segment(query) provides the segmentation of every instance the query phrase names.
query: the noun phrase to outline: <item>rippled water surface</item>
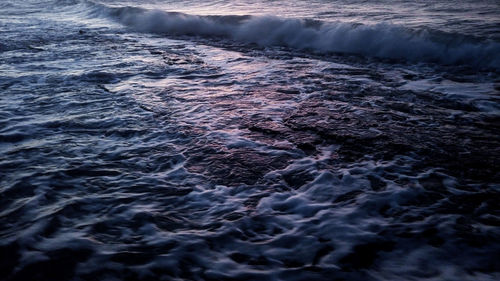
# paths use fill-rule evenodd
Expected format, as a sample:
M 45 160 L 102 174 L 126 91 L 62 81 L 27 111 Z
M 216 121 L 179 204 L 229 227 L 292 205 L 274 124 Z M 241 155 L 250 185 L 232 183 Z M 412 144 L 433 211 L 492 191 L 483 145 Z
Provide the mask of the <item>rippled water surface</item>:
M 496 280 L 500 280 L 500 208 L 500 102 L 500 35 L 497 1 L 212 1 L 92 1 L 80 0 L 10 1 L 0 2 L 0 167 L 0 280 Z

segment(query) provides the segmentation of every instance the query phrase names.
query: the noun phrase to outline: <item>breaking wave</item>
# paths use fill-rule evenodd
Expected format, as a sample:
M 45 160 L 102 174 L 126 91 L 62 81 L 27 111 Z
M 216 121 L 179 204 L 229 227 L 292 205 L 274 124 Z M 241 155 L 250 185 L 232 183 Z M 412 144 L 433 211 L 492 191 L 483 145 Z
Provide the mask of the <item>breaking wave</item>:
M 384 23 L 369 25 L 341 22 L 325 22 L 303 19 L 282 18 L 274 16 L 201 16 L 158 10 L 151 10 L 134 7 L 109 7 L 99 4 L 99 9 L 95 10 L 100 15 L 104 15 L 140 32 L 156 33 L 170 35 L 182 35 L 208 37 L 218 37 L 246 43 L 253 43 L 263 46 L 280 46 L 320 53 L 342 53 L 415 62 L 428 62 L 449 65 L 466 65 L 474 67 L 500 69 L 500 43 L 495 41 L 427 29 L 417 30 L 398 25 Z

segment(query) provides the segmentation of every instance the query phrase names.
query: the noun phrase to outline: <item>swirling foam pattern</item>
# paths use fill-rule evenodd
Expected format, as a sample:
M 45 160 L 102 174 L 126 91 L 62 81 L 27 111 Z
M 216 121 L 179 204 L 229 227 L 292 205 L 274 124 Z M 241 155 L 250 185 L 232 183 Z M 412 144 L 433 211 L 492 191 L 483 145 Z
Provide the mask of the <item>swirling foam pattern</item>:
M 400 1 L 294 1 L 214 2 L 178 1 L 27 1 L 0 2 L 0 115 L 0 280 L 475 280 L 499 280 L 500 224 L 500 166 L 498 44 L 497 18 L 488 13 L 499 4 L 494 1 L 461 1 L 461 6 L 447 1 L 424 5 Z M 463 33 L 433 17 L 455 19 Z M 385 19 L 383 5 L 392 9 Z M 264 15 L 278 7 L 275 15 Z

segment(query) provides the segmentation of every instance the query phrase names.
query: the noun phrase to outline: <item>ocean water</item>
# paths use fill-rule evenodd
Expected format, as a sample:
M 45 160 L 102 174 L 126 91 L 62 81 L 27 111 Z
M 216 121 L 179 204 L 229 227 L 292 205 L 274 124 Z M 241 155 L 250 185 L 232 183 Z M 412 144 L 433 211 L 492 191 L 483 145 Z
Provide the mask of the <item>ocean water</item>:
M 1 0 L 0 13 L 0 280 L 500 280 L 500 2 L 493 0 L 436 1 L 380 0 L 245 1 L 111 0 Z

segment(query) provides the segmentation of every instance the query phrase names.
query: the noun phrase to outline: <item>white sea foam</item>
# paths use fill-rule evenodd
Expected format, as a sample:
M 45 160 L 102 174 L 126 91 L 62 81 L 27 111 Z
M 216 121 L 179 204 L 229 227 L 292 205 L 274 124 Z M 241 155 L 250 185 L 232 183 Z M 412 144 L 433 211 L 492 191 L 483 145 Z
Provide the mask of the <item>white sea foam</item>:
M 132 7 L 108 8 L 102 9 L 103 5 L 99 5 L 99 13 L 104 14 L 138 31 L 174 35 L 181 35 L 211 37 L 219 37 L 246 43 L 253 43 L 263 46 L 281 46 L 320 53 L 342 53 L 418 62 L 432 62 L 449 65 L 462 64 L 475 67 L 500 69 L 500 43 L 456 34 L 434 31 L 429 29 L 415 30 L 399 25 L 384 23 L 369 25 L 341 22 L 325 22 L 270 16 L 201 16 Z
M 137 279 L 350 280 L 499 280 L 497 202 L 499 186 L 496 171 L 498 155 L 494 108 L 498 109 L 496 72 L 489 77 L 466 67 L 440 67 L 436 65 L 386 63 L 376 59 L 354 60 L 349 57 L 296 55 L 300 52 L 328 52 L 333 44 L 342 51 L 369 56 L 393 57 L 421 61 L 403 48 L 418 49 L 405 41 L 396 46 L 382 44 L 402 38 L 435 46 L 459 46 L 462 39 L 441 39 L 396 25 L 360 25 L 268 17 L 230 16 L 195 16 L 134 8 L 118 8 L 122 0 L 109 0 L 115 7 L 82 4 L 79 0 L 59 0 L 64 12 L 33 3 L 33 14 L 27 16 L 24 8 L 11 11 L 18 16 L 0 16 L 7 30 L 0 54 L 0 86 L 3 96 L 0 100 L 0 255 L 5 256 L 0 271 L 9 280 L 83 280 L 99 278 L 105 280 Z M 250 43 L 290 48 L 259 47 Z M 427 57 L 425 61 L 448 62 Z M 478 107 L 490 103 L 493 109 Z M 485 44 L 471 39 L 470 44 Z

